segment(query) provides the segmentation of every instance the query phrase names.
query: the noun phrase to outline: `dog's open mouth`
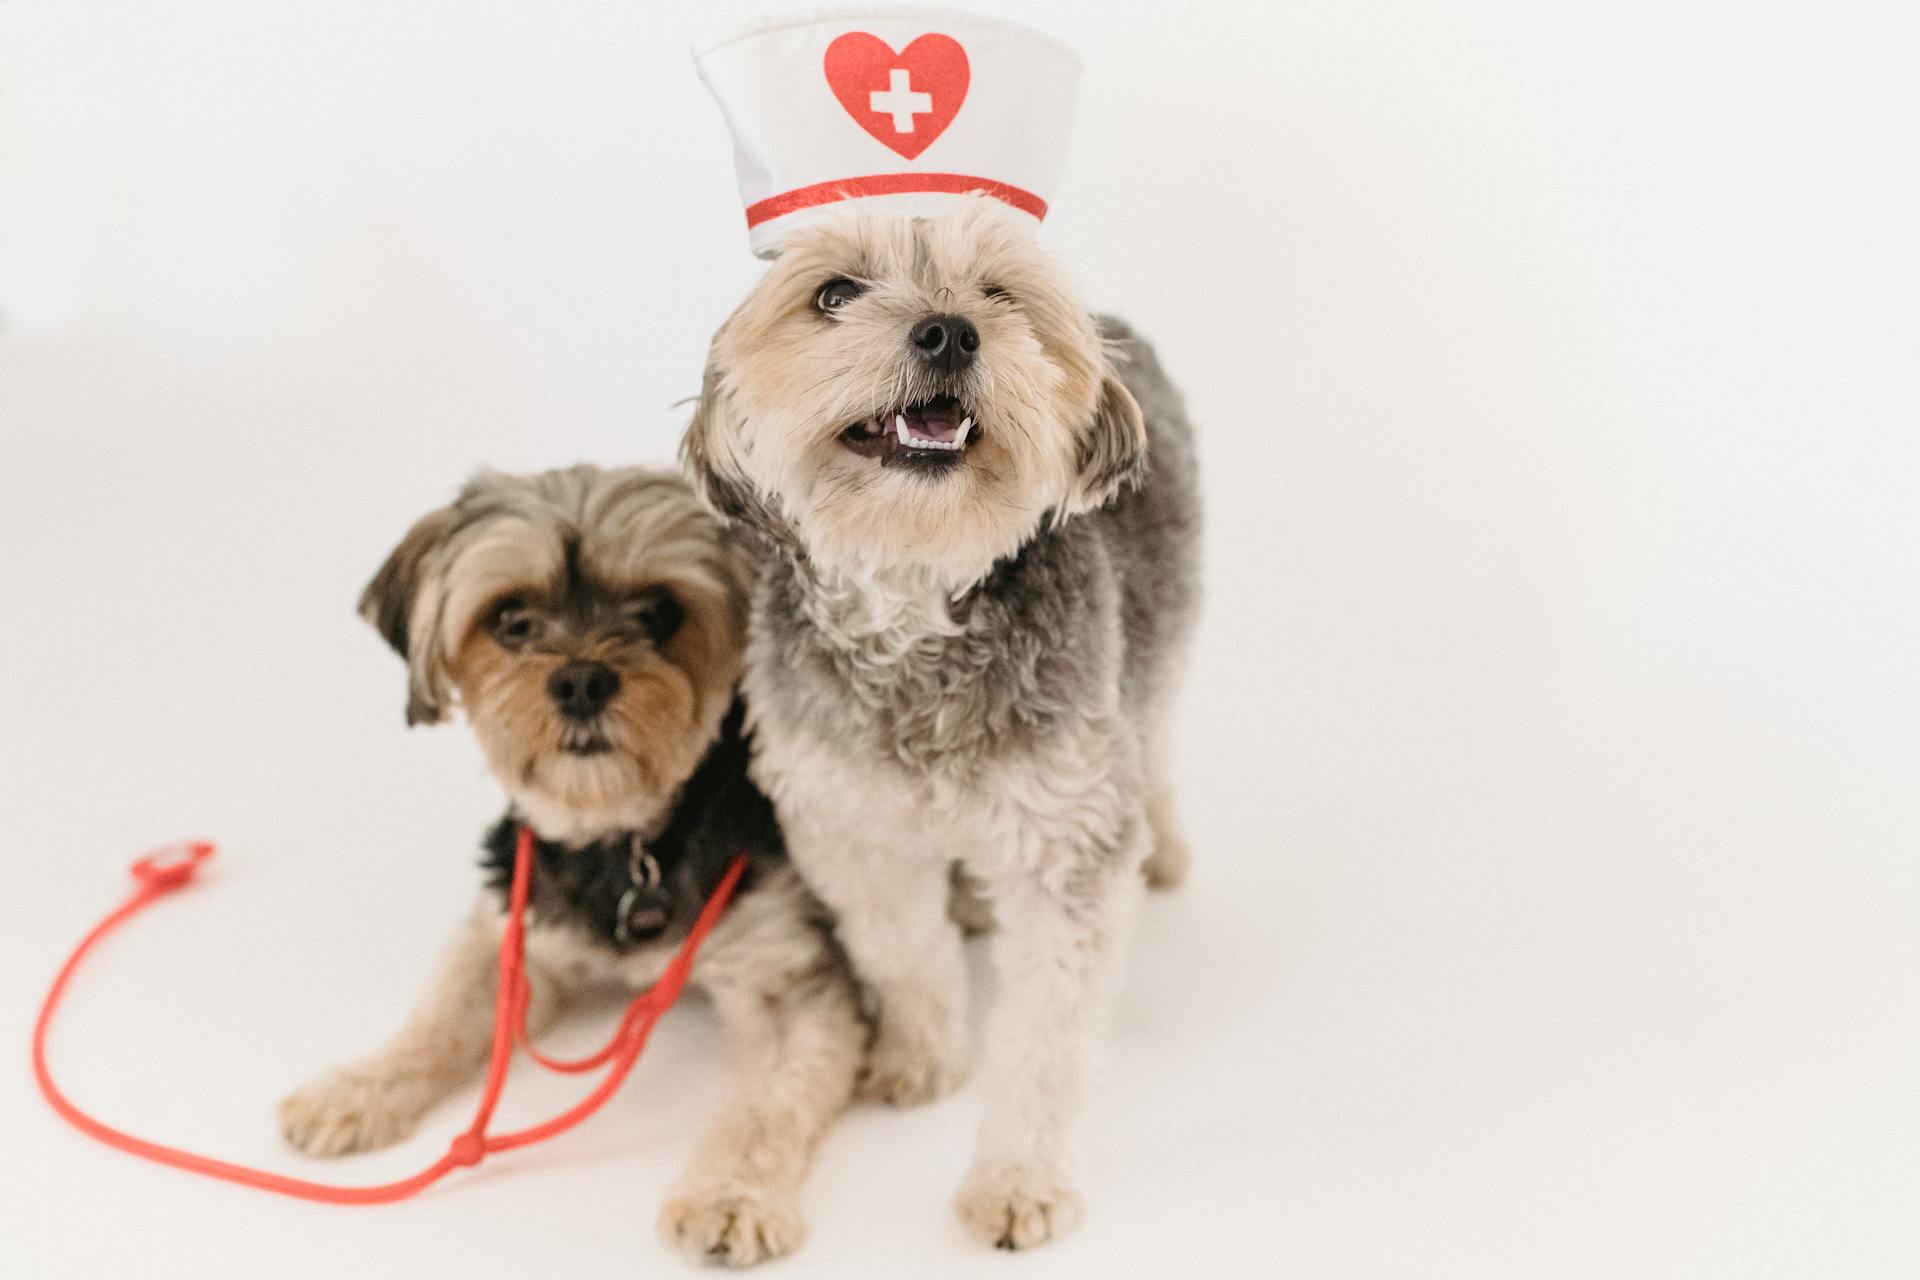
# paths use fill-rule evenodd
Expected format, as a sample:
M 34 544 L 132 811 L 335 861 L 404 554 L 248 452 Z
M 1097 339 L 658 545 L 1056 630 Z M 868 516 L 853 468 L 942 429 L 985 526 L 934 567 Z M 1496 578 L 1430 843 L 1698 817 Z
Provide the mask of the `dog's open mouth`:
M 568 728 L 562 732 L 560 748 L 564 754 L 584 757 L 605 754 L 612 750 L 612 744 L 602 729 L 595 725 Z
M 847 427 L 838 438 L 845 447 L 859 455 L 879 459 L 883 466 L 911 466 L 943 468 L 959 461 L 980 435 L 973 417 L 955 397 L 945 395 L 885 412 Z

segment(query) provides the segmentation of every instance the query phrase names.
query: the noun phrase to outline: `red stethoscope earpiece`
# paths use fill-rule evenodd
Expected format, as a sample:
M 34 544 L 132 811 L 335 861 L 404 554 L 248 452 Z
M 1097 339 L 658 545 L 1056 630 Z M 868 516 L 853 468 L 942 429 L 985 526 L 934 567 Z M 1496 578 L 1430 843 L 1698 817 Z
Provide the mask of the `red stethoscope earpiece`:
M 519 833 L 507 915 L 501 938 L 492 1049 L 480 1103 L 469 1126 L 450 1141 L 448 1151 L 420 1173 L 394 1182 L 358 1187 L 314 1182 L 229 1163 L 142 1139 L 102 1123 L 73 1104 L 59 1089 L 47 1064 L 46 1044 L 53 1016 L 80 962 L 107 933 L 164 895 L 187 885 L 216 851 L 212 842 L 188 841 L 154 850 L 131 865 L 137 890 L 82 938 L 59 970 L 41 1006 L 33 1033 L 32 1060 L 39 1089 L 54 1110 L 77 1129 L 114 1148 L 172 1167 L 292 1197 L 333 1204 L 384 1204 L 416 1194 L 454 1169 L 478 1164 L 486 1156 L 552 1138 L 584 1120 L 611 1098 L 638 1059 L 655 1024 L 680 995 L 698 950 L 728 904 L 745 870 L 746 856 L 737 854 L 657 983 L 630 1003 L 609 1043 L 597 1053 L 572 1061 L 549 1059 L 533 1047 L 524 1027 L 530 992 L 524 969 L 524 925 L 534 848 L 533 833 L 523 826 Z M 555 1071 L 582 1072 L 612 1064 L 600 1083 L 576 1105 L 540 1124 L 500 1135 L 486 1132 L 502 1092 L 516 1038 L 538 1064 Z
M 154 850 L 131 864 L 130 872 L 136 880 L 160 892 L 181 886 L 191 879 L 201 865 L 213 856 L 216 847 L 209 841 L 188 841 Z

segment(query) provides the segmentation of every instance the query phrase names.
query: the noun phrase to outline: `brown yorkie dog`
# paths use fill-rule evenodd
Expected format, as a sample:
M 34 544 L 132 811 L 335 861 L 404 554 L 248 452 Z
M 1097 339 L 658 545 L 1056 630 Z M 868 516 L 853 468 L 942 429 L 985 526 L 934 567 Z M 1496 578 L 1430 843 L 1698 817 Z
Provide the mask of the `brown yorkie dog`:
M 408 662 L 408 723 L 436 723 L 454 703 L 464 710 L 511 805 L 483 844 L 488 884 L 403 1029 L 374 1054 L 318 1077 L 280 1106 L 288 1140 L 313 1155 L 335 1155 L 381 1147 L 406 1137 L 429 1107 L 477 1076 L 488 1057 L 503 899 L 521 824 L 538 837 L 525 961 L 533 992 L 528 1028 L 546 1027 L 588 983 L 612 977 L 636 989 L 654 982 L 736 852 L 752 856 L 747 879 L 697 959 L 691 982 L 707 991 L 742 1047 L 743 1081 L 660 1218 L 663 1234 L 689 1255 L 739 1266 L 791 1252 L 805 1235 L 797 1195 L 814 1148 L 851 1096 L 869 1035 L 822 909 L 787 863 L 770 804 L 746 777 L 749 749 L 736 692 L 752 571 L 678 477 L 665 472 L 578 467 L 527 477 L 483 473 L 452 504 L 419 520 L 367 588 L 361 610 Z

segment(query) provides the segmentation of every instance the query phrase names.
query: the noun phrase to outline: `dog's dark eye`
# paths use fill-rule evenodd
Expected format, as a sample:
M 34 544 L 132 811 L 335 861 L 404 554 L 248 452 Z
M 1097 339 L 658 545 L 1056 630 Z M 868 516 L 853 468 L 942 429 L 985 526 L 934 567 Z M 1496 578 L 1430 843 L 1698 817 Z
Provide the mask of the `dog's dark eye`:
M 831 313 L 844 307 L 856 298 L 864 291 L 864 287 L 855 281 L 844 278 L 839 278 L 826 283 L 816 295 L 814 302 L 817 309 L 824 313 Z
M 685 614 L 684 607 L 672 592 L 663 587 L 653 587 L 639 593 L 625 607 L 625 617 L 633 625 L 641 630 L 655 646 L 666 644 L 683 625 Z
M 1004 288 L 995 284 L 984 284 L 981 291 L 985 297 L 991 300 L 1007 299 L 1009 295 Z
M 497 603 L 491 611 L 488 624 L 490 632 L 501 645 L 511 649 L 523 645 L 532 638 L 535 628 L 535 618 L 519 598 L 510 598 Z

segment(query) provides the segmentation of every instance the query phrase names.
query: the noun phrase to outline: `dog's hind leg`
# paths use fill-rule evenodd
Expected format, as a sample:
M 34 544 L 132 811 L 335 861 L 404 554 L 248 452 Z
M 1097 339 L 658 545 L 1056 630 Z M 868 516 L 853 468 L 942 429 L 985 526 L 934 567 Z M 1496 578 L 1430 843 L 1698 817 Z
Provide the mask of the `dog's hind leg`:
M 1190 850 L 1179 829 L 1174 810 L 1170 752 L 1167 742 L 1168 728 L 1163 721 L 1148 732 L 1143 752 L 1147 776 L 1146 816 L 1152 843 L 1143 867 L 1146 883 L 1152 889 L 1171 889 L 1179 887 L 1187 877 L 1191 861 Z
M 868 1066 L 859 1086 L 862 1097 L 899 1106 L 922 1104 L 949 1093 L 963 1082 L 968 1068 L 967 977 L 960 931 L 949 918 L 950 874 L 948 862 L 907 849 L 870 844 L 840 853 L 857 861 L 839 866 L 835 875 L 809 878 L 835 915 L 836 933 L 872 1003 L 877 1024 Z M 790 850 L 805 871 L 803 840 L 790 839 Z
M 442 955 L 437 972 L 401 1029 L 383 1048 L 351 1065 L 327 1071 L 287 1097 L 279 1106 L 280 1124 L 289 1143 L 313 1156 L 334 1156 L 384 1147 L 408 1137 L 424 1114 L 436 1103 L 477 1076 L 488 1059 L 493 1033 L 500 920 L 498 912 L 483 904 L 460 928 Z M 556 966 L 539 964 L 530 945 L 526 968 L 533 992 L 527 1022 L 530 1034 L 549 1024 L 578 987 Z
M 952 852 L 936 848 L 911 819 L 896 814 L 885 820 L 857 807 L 797 802 L 782 804 L 780 816 L 791 860 L 834 917 L 834 935 L 846 953 L 876 1021 L 874 1040 L 859 1088 L 862 1097 L 902 1107 L 927 1102 L 951 1092 L 964 1080 L 968 1067 L 967 974 L 960 930 L 949 917 Z M 832 786 L 815 783 L 792 788 L 814 798 L 832 793 Z

